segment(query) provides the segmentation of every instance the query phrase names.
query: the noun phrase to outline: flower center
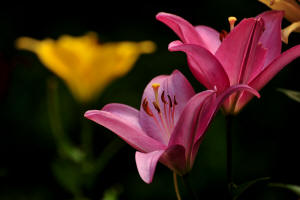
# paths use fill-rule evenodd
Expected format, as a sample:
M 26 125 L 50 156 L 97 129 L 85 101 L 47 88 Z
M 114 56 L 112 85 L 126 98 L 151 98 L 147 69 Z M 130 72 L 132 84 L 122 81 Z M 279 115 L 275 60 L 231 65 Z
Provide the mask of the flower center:
M 152 117 L 158 127 L 160 128 L 161 132 L 166 133 L 169 138 L 174 127 L 174 118 L 176 105 L 178 104 L 175 95 L 172 98 L 169 94 L 165 94 L 165 91 L 162 91 L 160 98 L 161 99 L 161 103 L 160 104 L 159 98 L 159 94 L 158 89 L 159 91 L 160 84 L 156 83 L 155 82 L 152 86 L 155 97 L 155 101 L 153 102 L 152 103 L 152 110 L 150 107 L 147 98 L 144 98 L 143 103 L 142 101 L 142 106 L 145 112 L 151 117 Z M 153 107 L 155 111 L 153 113 Z

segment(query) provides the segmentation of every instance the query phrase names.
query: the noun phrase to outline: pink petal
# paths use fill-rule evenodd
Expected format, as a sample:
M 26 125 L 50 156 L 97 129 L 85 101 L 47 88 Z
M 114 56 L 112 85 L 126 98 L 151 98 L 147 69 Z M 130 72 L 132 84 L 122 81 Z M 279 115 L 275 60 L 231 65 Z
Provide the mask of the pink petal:
M 252 81 L 264 68 L 266 60 L 267 51 L 268 51 L 267 49 L 263 47 L 261 43 L 259 43 L 256 50 L 256 54 L 253 59 L 254 59 L 253 66 L 248 72 L 249 77 L 246 83 L 248 83 Z
M 120 137 L 137 150 L 141 151 L 148 152 L 160 149 L 164 149 L 165 147 L 164 145 L 152 138 L 146 135 L 142 129 L 138 121 L 138 111 L 135 109 L 125 105 L 119 104 L 108 104 L 101 110 L 90 110 L 85 113 L 84 116 L 89 119 L 109 129 Z
M 149 183 L 147 184 L 151 183 L 153 178 L 157 163 L 161 156 L 164 152 L 164 150 L 157 150 L 159 151 L 155 151 L 147 153 L 136 152 L 135 156 L 137 168 L 140 176 L 144 182 Z
M 187 169 L 191 168 L 194 162 L 199 146 L 204 134 L 210 123 L 213 117 L 226 98 L 227 98 L 235 92 L 240 91 L 246 90 L 258 96 L 259 96 L 258 92 L 246 85 L 237 85 L 229 88 L 225 91 L 216 97 L 216 91 L 209 90 L 199 93 L 189 100 L 175 128 L 170 140 L 168 147 L 175 145 L 182 145 L 185 149 L 185 154 L 187 161 Z
M 202 41 L 194 27 L 189 22 L 182 18 L 178 16 L 172 14 L 161 12 L 156 15 L 156 19 L 164 23 L 172 29 L 184 43 L 191 43 L 198 44 L 202 44 Z
M 264 87 L 279 71 L 295 59 L 300 56 L 300 45 L 298 45 L 284 52 L 278 57 L 268 66 L 249 83 L 249 86 L 252 87 L 258 91 Z M 253 96 L 253 95 L 249 94 L 246 93 L 241 96 L 239 100 L 237 105 L 237 109 L 240 109 L 246 104 L 250 101 Z
M 171 145 L 173 146 L 168 146 L 168 147 L 165 152 L 160 159 L 160 162 L 167 166 L 168 167 L 173 171 L 180 175 L 183 175 L 189 171 L 189 170 L 185 154 L 185 149 L 183 146 L 179 145 Z
M 202 46 L 214 54 L 219 46 L 220 46 L 221 42 L 219 38 L 219 33 L 213 29 L 209 27 L 200 25 L 195 27 L 187 21 L 184 19 L 178 16 L 171 14 L 162 12 L 157 14 L 156 19 L 164 23 L 172 29 L 178 36 L 182 41 L 183 43 L 190 44 L 194 44 Z
M 266 61 L 264 66 L 266 66 L 270 64 L 274 59 L 280 55 L 281 51 L 281 24 L 284 13 L 283 11 L 266 11 L 268 12 L 264 12 L 258 16 L 256 17 L 258 18 L 262 18 L 264 22 L 265 26 L 265 30 L 262 35 L 259 41 L 262 43 L 263 47 L 267 49 Z
M 238 98 L 237 103 L 235 106 L 233 114 L 234 113 L 236 113 L 240 111 L 241 107 L 237 106 L 239 103 L 241 94 L 251 94 L 253 98 L 253 95 L 258 96 L 256 97 L 260 98 L 258 91 L 251 87 L 245 84 L 237 84 L 239 85 L 232 86 L 225 91 L 220 95 L 218 97 L 215 106 L 216 107 L 211 110 L 215 110 L 219 108 L 222 103 L 223 105 L 224 101 L 226 101 L 228 97 L 231 97 Z M 225 110 L 228 111 L 229 111 L 232 106 L 233 105 L 229 105 L 225 104 L 225 106 Z M 226 106 L 230 106 L 228 107 L 226 107 Z
M 184 51 L 187 55 L 190 69 L 199 82 L 203 84 L 207 89 L 212 89 L 216 86 L 219 92 L 224 91 L 229 86 L 229 82 L 228 77 L 222 66 L 219 61 L 215 57 L 215 56 L 206 49 L 200 46 L 191 44 L 185 44 L 181 45 L 176 45 L 178 46 L 172 45 L 169 51 Z
M 201 136 L 206 129 L 208 125 L 207 111 L 207 103 L 212 102 L 215 97 L 216 92 L 212 90 L 206 90 L 206 91 L 199 93 L 192 98 L 190 100 L 187 104 L 179 119 L 171 136 L 168 147 L 175 145 L 179 145 L 185 147 L 185 154 L 187 161 L 187 165 L 190 165 L 191 155 L 192 150 L 194 143 L 195 137 L 200 134 Z M 191 169 L 191 166 L 186 167 Z
M 252 81 L 249 84 L 249 85 L 259 91 L 259 90 L 267 84 L 279 71 L 295 59 L 299 57 L 300 55 L 300 45 L 297 45 L 293 47 L 284 52 L 278 57 L 268 66 Z
M 240 83 L 245 83 L 249 77 L 249 72 L 253 71 L 252 69 L 258 43 L 258 41 L 262 33 L 264 28 L 263 23 L 261 19 L 245 19 L 237 25 L 226 37 L 223 41 L 215 54 L 218 59 L 221 63 L 228 75 L 230 80 L 230 84 L 233 85 Z
M 215 53 L 221 44 L 221 41 L 219 37 L 220 37 L 220 33 L 214 29 L 210 27 L 202 25 L 200 25 L 195 27 L 196 30 L 202 39 L 202 40 L 205 44 L 204 47 L 206 47 L 212 54 L 216 54 Z
M 184 44 L 179 40 L 176 40 L 174 41 L 170 43 L 169 42 L 168 48 L 169 50 L 177 46 L 180 46 Z
M 155 118 L 149 116 L 144 110 L 142 105 L 140 111 L 139 119 L 142 127 L 149 136 L 167 145 L 170 135 L 166 131 L 166 126 L 168 130 L 170 130 L 169 126 L 165 123 L 170 119 L 168 113 L 169 104 L 166 104 L 166 111 L 165 113 L 164 104 L 161 98 L 163 92 L 164 92 L 164 96 L 167 102 L 169 102 L 167 95 L 169 95 L 174 104 L 174 97 L 176 98 L 177 104 L 175 107 L 174 118 L 175 124 L 178 118 L 184 107 L 188 101 L 195 93 L 192 87 L 185 77 L 176 69 L 171 75 L 167 76 L 160 76 L 153 79 L 146 87 L 143 94 L 142 101 L 146 98 L 149 103 L 149 107 Z M 158 92 L 158 97 L 161 113 L 161 117 L 155 108 L 153 104 L 155 101 L 155 97 L 154 92 L 152 86 L 153 83 L 159 83 L 160 85 Z M 162 120 L 160 119 L 162 116 Z

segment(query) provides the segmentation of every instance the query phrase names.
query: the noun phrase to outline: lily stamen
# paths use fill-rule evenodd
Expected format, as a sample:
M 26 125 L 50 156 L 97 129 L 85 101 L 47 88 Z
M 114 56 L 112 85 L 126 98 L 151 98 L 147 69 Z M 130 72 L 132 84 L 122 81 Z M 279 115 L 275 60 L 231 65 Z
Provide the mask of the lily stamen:
M 153 105 L 156 110 L 157 110 L 159 117 L 160 120 L 163 128 L 165 129 L 165 133 L 166 131 L 169 137 L 170 135 L 170 130 L 167 122 L 167 118 L 165 118 L 165 121 L 162 115 L 159 101 L 158 96 L 158 92 L 160 85 L 159 83 L 153 83 L 152 86 L 155 96 L 155 102 L 153 102 Z
M 160 115 L 161 111 L 159 105 L 155 102 L 153 102 L 154 107 Z
M 220 41 L 223 41 L 227 35 L 229 33 L 225 30 L 221 30 L 219 37 Z
M 163 133 L 164 128 L 163 130 L 163 128 L 160 124 L 155 116 L 150 109 L 148 105 L 149 105 L 147 98 L 145 98 L 142 103 L 142 106 L 145 112 L 151 117 L 152 117 L 156 124 Z
M 174 101 L 174 105 L 172 109 L 172 125 L 174 125 L 174 120 L 175 106 L 179 103 L 177 103 L 175 95 L 173 99 Z
M 161 95 L 161 99 L 164 104 L 164 113 L 168 129 L 170 130 L 171 128 L 171 124 L 170 126 L 171 123 L 170 116 L 167 115 L 166 103 L 167 104 L 168 104 L 165 98 L 165 91 L 163 91 Z
M 153 114 L 150 109 L 148 105 L 148 102 L 146 98 L 143 100 L 142 106 L 144 110 L 149 116 L 153 117 Z
M 230 31 L 232 31 L 234 29 L 235 23 L 237 20 L 237 18 L 232 16 L 230 17 L 228 17 L 228 21 L 230 25 Z

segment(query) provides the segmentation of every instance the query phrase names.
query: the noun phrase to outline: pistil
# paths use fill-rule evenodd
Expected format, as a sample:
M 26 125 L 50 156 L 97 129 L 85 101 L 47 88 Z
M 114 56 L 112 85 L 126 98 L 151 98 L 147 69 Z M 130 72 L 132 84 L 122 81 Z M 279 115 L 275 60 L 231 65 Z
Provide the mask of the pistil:
M 237 18 L 232 16 L 230 17 L 228 17 L 228 19 L 230 26 L 230 31 L 232 31 L 234 29 L 235 23 L 237 20 Z

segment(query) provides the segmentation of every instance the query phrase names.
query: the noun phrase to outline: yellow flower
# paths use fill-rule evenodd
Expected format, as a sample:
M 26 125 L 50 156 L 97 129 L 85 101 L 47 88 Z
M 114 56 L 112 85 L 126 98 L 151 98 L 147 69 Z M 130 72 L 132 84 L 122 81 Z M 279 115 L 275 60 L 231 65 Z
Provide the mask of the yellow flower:
M 80 37 L 75 37 L 67 35 L 63 35 L 56 41 L 52 39 L 47 39 L 40 41 L 26 37 L 17 38 L 16 44 L 17 48 L 31 51 L 37 54 L 42 63 L 50 70 L 58 76 L 63 79 L 77 100 L 81 102 L 86 102 L 94 98 L 98 94 L 111 82 L 115 79 L 124 75 L 130 70 L 138 58 L 142 53 L 152 53 L 155 49 L 155 45 L 152 41 L 134 42 L 127 42 L 129 41 L 111 43 L 99 44 L 97 36 L 95 33 L 89 33 Z
M 300 5 L 295 1 L 297 0 L 258 0 L 261 2 L 265 4 L 274 10 L 283 10 L 285 13 L 285 18 L 292 23 L 291 25 L 287 27 L 282 30 L 282 41 L 286 43 L 288 43 L 288 38 L 291 32 L 299 32 L 300 34 Z

